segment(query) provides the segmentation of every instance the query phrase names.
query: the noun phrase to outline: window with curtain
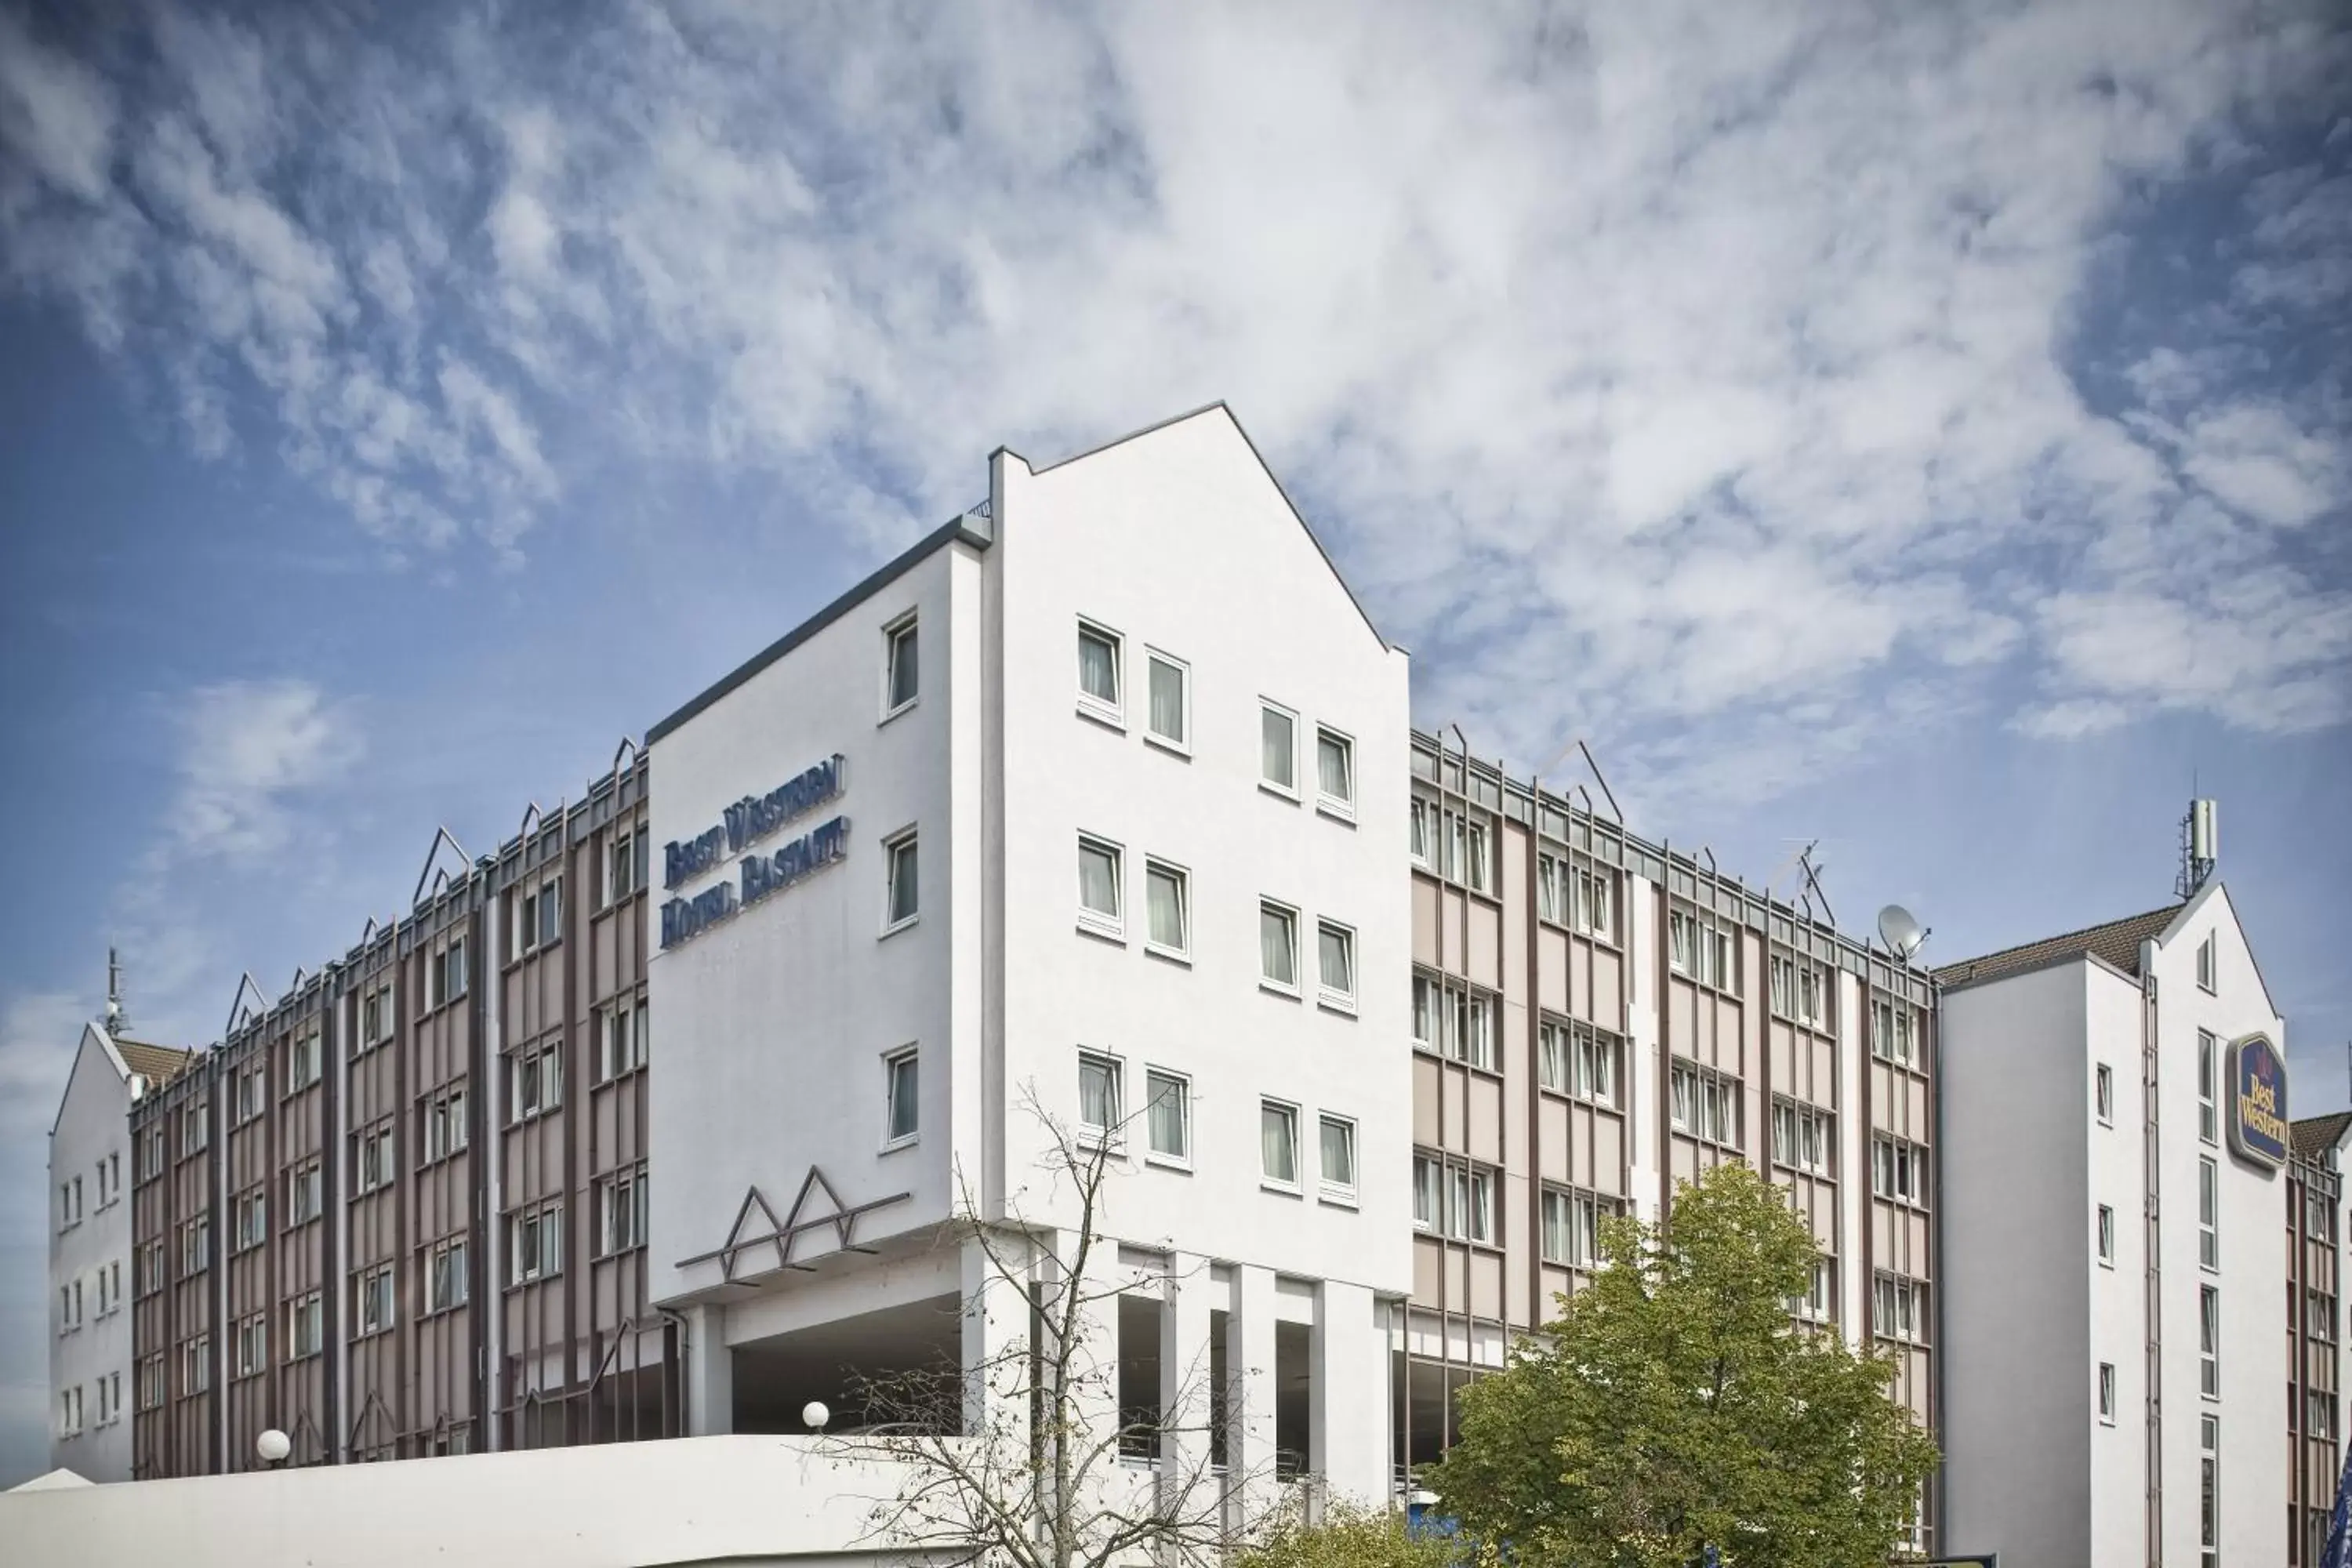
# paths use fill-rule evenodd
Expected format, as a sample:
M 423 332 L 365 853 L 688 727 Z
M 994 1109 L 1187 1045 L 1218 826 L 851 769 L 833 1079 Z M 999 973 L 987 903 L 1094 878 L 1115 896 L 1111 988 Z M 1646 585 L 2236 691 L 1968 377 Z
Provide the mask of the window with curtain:
M 1187 690 L 1189 669 L 1180 662 L 1155 652 L 1149 657 L 1149 732 L 1180 747 L 1189 743 Z
M 1266 1100 L 1261 1106 L 1262 1173 L 1267 1181 L 1293 1186 L 1297 1183 L 1297 1133 L 1296 1108 Z
M 1087 1131 L 1103 1135 L 1114 1131 L 1121 1121 L 1120 1067 L 1116 1059 L 1085 1052 L 1079 1057 L 1080 1125 Z
M 1121 924 L 1120 852 L 1118 847 L 1102 841 L 1082 837 L 1078 844 L 1078 876 L 1081 915 L 1088 925 L 1116 929 Z
M 1342 805 L 1352 805 L 1352 749 L 1349 738 L 1327 729 L 1318 731 L 1318 786 L 1319 795 L 1327 801 Z
M 1150 1152 L 1179 1160 L 1189 1160 L 1189 1086 L 1186 1079 L 1177 1075 L 1153 1070 L 1147 1075 L 1149 1140 Z
M 1417 1229 L 1435 1229 L 1440 1226 L 1443 1197 L 1443 1170 L 1439 1160 L 1433 1156 L 1416 1153 L 1413 1158 L 1412 1182 L 1413 1202 L 1412 1219 Z
M 1180 953 L 1188 950 L 1186 874 L 1181 869 L 1159 862 L 1147 862 L 1148 940 L 1151 945 Z
M 1270 902 L 1261 902 L 1261 948 L 1263 978 L 1269 984 L 1293 991 L 1297 987 L 1297 912 Z
M 1433 977 L 1416 973 L 1412 983 L 1412 1037 L 1416 1045 L 1433 1051 L 1443 1049 L 1442 1035 L 1444 1014 L 1441 982 Z
M 1325 921 L 1318 924 L 1318 963 L 1320 988 L 1327 997 L 1352 1003 L 1354 995 L 1353 960 L 1353 931 L 1332 922 Z
M 1265 781 L 1286 792 L 1296 791 L 1295 715 L 1271 704 L 1262 704 L 1262 776 Z
M 1117 710 L 1120 702 L 1119 679 L 1119 643 L 1116 634 L 1082 623 L 1078 630 L 1079 693 L 1098 706 Z
M 1327 1115 L 1320 1118 L 1320 1180 L 1324 1188 L 1353 1194 L 1356 1186 L 1355 1160 L 1355 1124 L 1347 1119 Z
M 1538 1084 L 1541 1088 L 1564 1092 L 1568 1089 L 1570 1079 L 1570 1032 L 1566 1025 L 1547 1020 L 1539 1023 L 1538 1070 Z

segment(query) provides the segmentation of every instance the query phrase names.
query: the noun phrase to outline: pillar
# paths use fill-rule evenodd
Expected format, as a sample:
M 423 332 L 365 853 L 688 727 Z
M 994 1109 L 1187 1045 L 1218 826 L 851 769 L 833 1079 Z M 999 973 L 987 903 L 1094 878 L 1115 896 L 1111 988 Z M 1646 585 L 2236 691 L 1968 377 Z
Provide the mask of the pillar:
M 1178 1253 L 1171 1258 L 1169 1271 L 1162 1282 L 1160 1354 L 1161 1420 L 1160 1480 L 1162 1507 L 1168 1517 L 1187 1521 L 1213 1521 L 1222 1508 L 1222 1482 L 1210 1470 L 1212 1438 L 1213 1312 L 1223 1302 L 1207 1258 Z
M 1310 1468 L 1322 1479 L 1328 1494 L 1374 1506 L 1383 1505 L 1391 1491 L 1389 1473 L 1391 1458 L 1389 1351 L 1382 1312 L 1368 1287 L 1327 1279 L 1319 1285 L 1310 1343 Z
M 725 1435 L 733 1431 L 732 1352 L 726 1340 L 726 1311 L 724 1306 L 713 1303 L 693 1306 L 687 1310 L 687 1395 L 688 1431 L 691 1436 Z
M 1251 1531 L 1272 1514 L 1281 1497 L 1276 1472 L 1276 1290 L 1273 1271 L 1261 1267 L 1236 1265 L 1233 1268 L 1227 1352 L 1228 1392 L 1228 1490 L 1234 1501 L 1228 1518 L 1243 1531 Z

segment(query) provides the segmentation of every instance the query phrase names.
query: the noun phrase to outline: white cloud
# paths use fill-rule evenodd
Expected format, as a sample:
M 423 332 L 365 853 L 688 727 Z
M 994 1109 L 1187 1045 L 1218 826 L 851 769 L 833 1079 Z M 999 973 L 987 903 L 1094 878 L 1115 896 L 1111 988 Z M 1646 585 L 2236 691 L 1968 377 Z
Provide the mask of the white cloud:
M 0 143 L 24 161 L 31 174 L 85 202 L 100 202 L 108 195 L 114 116 L 112 100 L 100 79 L 80 64 L 33 40 L 14 16 L 0 13 Z
M 2335 442 L 2305 432 L 2278 407 L 2234 404 L 2195 418 L 2188 431 L 2180 463 L 2189 477 L 2216 499 L 2242 514 L 2275 526 L 2301 526 L 2344 506 L 2343 454 Z
M 0 1143 L 13 1150 L 41 1148 L 57 1107 L 84 1023 L 93 1016 L 91 996 L 51 991 L 11 994 L 0 1007 Z M 22 1183 L 11 1183 L 11 1194 L 26 1191 Z
M 178 764 L 179 786 L 170 813 L 172 854 L 182 857 L 251 857 L 275 850 L 287 841 L 289 801 L 341 777 L 362 752 L 361 733 L 353 714 L 308 682 L 289 679 L 262 682 L 228 682 L 200 688 L 186 696 L 180 718 L 183 750 Z

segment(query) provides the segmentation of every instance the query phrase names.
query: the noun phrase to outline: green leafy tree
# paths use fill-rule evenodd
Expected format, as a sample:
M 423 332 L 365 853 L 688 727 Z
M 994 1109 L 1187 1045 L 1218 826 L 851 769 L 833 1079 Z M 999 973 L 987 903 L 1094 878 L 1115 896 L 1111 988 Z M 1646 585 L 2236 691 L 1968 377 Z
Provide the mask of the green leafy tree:
M 1471 1550 L 1461 1539 L 1411 1532 L 1402 1510 L 1368 1508 L 1339 1499 L 1326 1505 L 1320 1520 L 1310 1525 L 1299 1511 L 1287 1512 L 1272 1522 L 1260 1543 L 1240 1555 L 1234 1568 L 1495 1568 L 1493 1552 Z
M 1576 1568 L 1689 1568 L 1714 1546 L 1724 1568 L 1874 1568 L 1886 1563 L 1938 1454 L 1932 1440 L 1891 1397 L 1892 1354 L 1851 1350 L 1835 1332 L 1794 1324 L 1789 1301 L 1808 1290 L 1817 1247 L 1780 1188 L 1742 1165 L 1725 1165 L 1680 1186 L 1663 1231 L 1626 1217 L 1604 1223 L 1599 1243 L 1606 1266 L 1504 1370 L 1465 1391 L 1460 1440 L 1425 1479 L 1465 1531 L 1482 1541 L 1506 1542 L 1515 1563 Z

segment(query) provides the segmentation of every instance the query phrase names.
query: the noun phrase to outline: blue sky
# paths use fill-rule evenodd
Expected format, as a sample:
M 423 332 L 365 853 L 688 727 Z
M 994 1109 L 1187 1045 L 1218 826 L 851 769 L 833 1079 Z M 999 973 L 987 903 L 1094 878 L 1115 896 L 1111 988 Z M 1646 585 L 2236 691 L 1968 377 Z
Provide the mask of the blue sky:
M 1636 826 L 1759 878 L 1811 839 L 1847 927 L 1900 899 L 1933 925 L 1943 960 L 2164 904 L 2191 779 L 2221 800 L 2222 867 L 2289 1027 L 2299 1112 L 2345 1104 L 2352 983 L 2337 937 L 2352 841 L 2352 41 L 2326 6 L 2173 0 L 1946 8 L 1500 5 L 1471 23 L 1433 6 L 327 6 L 212 8 L 0 5 L 0 801 L 16 827 L 18 889 L 0 929 L 0 1482 L 40 1463 L 46 1407 L 39 1166 L 64 1063 L 119 942 L 142 1036 L 208 1040 L 248 968 L 272 994 L 398 907 L 439 824 L 478 851 L 608 764 L 614 749 L 907 540 L 980 497 L 995 445 L 1044 460 L 1213 398 L 1233 404 L 1390 637 L 1416 650 L 1416 715 L 1526 772 L 1587 735 Z

